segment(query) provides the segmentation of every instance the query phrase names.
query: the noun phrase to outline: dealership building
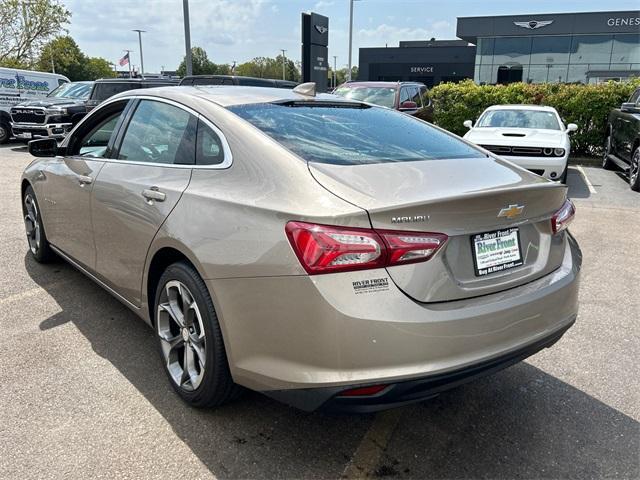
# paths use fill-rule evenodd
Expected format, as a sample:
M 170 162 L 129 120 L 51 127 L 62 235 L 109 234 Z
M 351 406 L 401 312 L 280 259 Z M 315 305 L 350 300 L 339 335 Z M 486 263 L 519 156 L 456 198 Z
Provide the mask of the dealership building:
M 455 81 L 470 77 L 480 84 L 508 83 L 522 81 L 530 83 L 559 82 L 594 83 L 614 79 L 624 79 L 640 75 L 640 11 L 630 11 L 546 14 L 480 17 L 462 17 L 457 19 L 457 36 L 462 40 L 401 42 L 398 47 L 360 48 L 358 80 L 419 81 L 431 86 L 444 81 Z

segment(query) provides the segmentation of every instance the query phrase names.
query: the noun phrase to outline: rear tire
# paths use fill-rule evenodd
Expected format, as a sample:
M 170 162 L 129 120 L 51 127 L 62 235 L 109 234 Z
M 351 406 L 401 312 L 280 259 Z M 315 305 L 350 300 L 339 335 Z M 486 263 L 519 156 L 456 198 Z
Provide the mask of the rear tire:
M 55 254 L 50 247 L 42 221 L 41 211 L 38 204 L 35 193 L 32 187 L 28 186 L 25 191 L 23 198 L 22 206 L 28 243 L 32 255 L 35 260 L 40 263 L 49 263 L 55 259 Z
M 7 143 L 11 136 L 11 128 L 9 124 L 5 121 L 0 121 L 0 144 L 4 144 Z
M 159 280 L 154 303 L 155 311 L 155 326 L 160 354 L 171 385 L 183 400 L 194 407 L 214 407 L 222 405 L 236 398 L 242 390 L 234 383 L 230 372 L 221 330 L 213 304 L 206 285 L 194 268 L 186 262 L 177 262 L 168 267 Z
M 636 146 L 636 147 L 632 155 L 630 168 L 629 173 L 629 178 L 630 188 L 636 192 L 640 192 L 640 146 Z
M 604 146 L 604 152 L 602 161 L 602 165 L 603 169 L 608 170 L 612 170 L 616 169 L 616 164 L 609 159 L 609 155 L 611 154 L 611 130 L 609 130 L 605 139 Z

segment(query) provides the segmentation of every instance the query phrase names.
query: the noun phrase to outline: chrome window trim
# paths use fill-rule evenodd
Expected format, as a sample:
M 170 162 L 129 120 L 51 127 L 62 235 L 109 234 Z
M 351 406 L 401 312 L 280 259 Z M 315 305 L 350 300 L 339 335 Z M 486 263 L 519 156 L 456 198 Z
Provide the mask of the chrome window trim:
M 180 168 L 214 170 L 228 169 L 233 163 L 233 156 L 226 137 L 220 129 L 202 114 L 185 105 L 173 100 L 147 95 L 129 95 L 123 97 L 111 98 L 101 103 L 79 122 L 73 130 L 68 136 L 70 138 L 74 131 L 95 113 L 100 110 L 105 106 L 112 103 L 120 101 L 141 100 L 147 100 L 156 101 L 168 104 L 181 109 L 201 120 L 217 134 L 222 145 L 224 156 L 223 162 L 211 165 L 181 164 L 172 164 L 126 160 L 96 157 L 84 157 L 80 156 L 79 158 L 90 158 L 106 162 L 137 165 L 154 166 L 172 168 Z

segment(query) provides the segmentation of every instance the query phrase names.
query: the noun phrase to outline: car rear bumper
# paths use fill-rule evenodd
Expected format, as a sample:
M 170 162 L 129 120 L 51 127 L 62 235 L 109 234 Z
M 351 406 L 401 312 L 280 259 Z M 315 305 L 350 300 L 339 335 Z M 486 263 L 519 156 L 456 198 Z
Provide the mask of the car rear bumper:
M 368 411 L 418 400 L 434 395 L 442 390 L 510 365 L 555 342 L 575 320 L 578 307 L 578 290 L 581 253 L 576 242 L 568 235 L 563 263 L 556 271 L 530 283 L 494 294 L 450 302 L 420 303 L 411 299 L 398 289 L 384 269 L 327 275 L 207 280 L 222 327 L 232 374 L 236 382 L 303 409 L 312 410 L 323 407 L 334 410 Z M 347 400 L 337 398 L 338 393 L 351 387 L 390 384 L 377 398 Z M 364 290 L 356 287 L 367 281 L 371 287 Z
M 552 180 L 560 180 L 564 171 L 567 167 L 568 163 L 568 154 L 563 157 L 530 157 L 508 156 L 501 157 L 519 166 L 527 169 L 545 178 Z
M 369 413 L 425 400 L 436 396 L 445 391 L 486 376 L 496 373 L 529 357 L 543 349 L 553 346 L 575 322 L 575 315 L 569 322 L 550 334 L 532 343 L 494 358 L 482 361 L 454 371 L 431 375 L 418 379 L 388 384 L 385 389 L 375 395 L 351 396 L 340 395 L 347 389 L 363 387 L 363 385 L 308 389 L 269 391 L 263 393 L 277 400 L 307 411 L 319 410 L 334 413 Z
M 15 122 L 11 124 L 14 137 L 20 139 L 47 138 L 47 137 L 54 138 L 64 138 L 67 133 L 72 129 L 73 125 L 72 123 L 40 124 L 21 124 Z

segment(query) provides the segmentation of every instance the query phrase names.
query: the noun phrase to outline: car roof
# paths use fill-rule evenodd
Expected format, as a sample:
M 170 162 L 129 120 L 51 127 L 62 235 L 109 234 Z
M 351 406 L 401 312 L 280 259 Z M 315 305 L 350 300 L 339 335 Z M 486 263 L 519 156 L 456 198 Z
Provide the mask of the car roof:
M 540 111 L 557 112 L 555 108 L 549 106 L 526 104 L 506 104 L 504 105 L 494 105 L 486 108 L 487 111 L 492 110 L 527 110 Z
M 339 86 L 366 86 L 370 87 L 391 88 L 396 88 L 400 86 L 407 85 L 426 86 L 422 83 L 418 82 L 407 81 L 403 82 L 397 81 L 396 82 L 390 81 L 349 81 Z
M 177 84 L 178 80 L 174 79 L 152 78 L 103 78 L 95 80 L 98 83 L 143 83 L 141 82 L 149 83 L 172 84 Z
M 189 98 L 197 98 L 204 99 L 221 106 L 226 107 L 234 105 L 241 105 L 293 101 L 330 101 L 334 103 L 343 103 L 348 104 L 361 103 L 335 95 L 319 93 L 314 97 L 297 93 L 290 89 L 266 87 L 221 85 L 205 85 L 201 86 L 175 86 L 154 88 L 124 92 L 111 97 L 113 99 L 117 98 L 143 96 L 153 96 L 188 103 Z

